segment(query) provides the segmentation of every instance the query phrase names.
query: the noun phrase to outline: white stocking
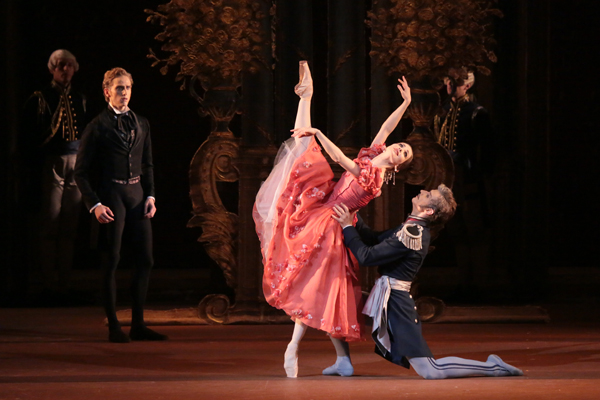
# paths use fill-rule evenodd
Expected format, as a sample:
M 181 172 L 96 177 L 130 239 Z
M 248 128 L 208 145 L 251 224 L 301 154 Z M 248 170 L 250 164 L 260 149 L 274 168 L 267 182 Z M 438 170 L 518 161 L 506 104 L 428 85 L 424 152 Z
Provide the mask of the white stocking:
M 284 368 L 286 372 L 287 377 L 296 378 L 298 373 L 298 346 L 304 335 L 307 329 L 307 325 L 297 320 L 295 323 L 293 334 L 290 342 L 287 347 L 284 357 Z
M 479 376 L 487 376 L 491 377 L 500 376 L 518 376 L 523 375 L 521 370 L 511 365 L 506 363 L 499 357 L 495 355 L 490 355 L 487 361 L 483 362 L 455 357 L 448 357 L 437 359 L 426 357 L 417 357 L 408 359 L 411 365 L 419 375 L 426 379 L 440 379 Z
M 306 127 L 311 127 L 311 118 L 310 113 L 311 101 L 313 90 L 313 84 L 310 70 L 306 61 L 301 61 L 300 63 L 299 82 L 295 89 L 296 94 L 300 97 L 295 124 L 295 129 Z
M 352 376 L 354 371 L 350 358 L 349 346 L 347 342 L 343 340 L 331 337 L 330 338 L 336 350 L 337 358 L 335 364 L 331 365 L 331 366 L 324 369 L 322 373 L 326 375 Z
M 310 116 L 311 108 L 311 99 L 300 99 L 299 102 L 295 124 L 295 129 L 306 127 L 311 127 L 311 114 Z
M 340 357 L 349 357 L 350 355 L 348 342 L 344 341 L 336 338 L 330 337 L 331 340 L 335 348 L 338 359 Z
M 306 325 L 302 322 L 296 319 L 293 333 L 292 338 L 289 344 L 294 344 L 298 345 L 307 331 L 308 326 Z

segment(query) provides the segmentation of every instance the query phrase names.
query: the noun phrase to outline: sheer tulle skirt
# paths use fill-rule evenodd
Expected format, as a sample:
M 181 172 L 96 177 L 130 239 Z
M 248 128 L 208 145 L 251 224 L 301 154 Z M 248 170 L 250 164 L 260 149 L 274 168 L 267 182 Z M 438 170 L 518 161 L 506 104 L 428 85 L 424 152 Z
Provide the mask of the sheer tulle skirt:
M 287 140 L 281 147 L 272 172 L 259 191 L 254 208 L 254 216 L 257 232 L 260 239 L 264 265 L 263 286 L 264 295 L 269 304 L 283 310 L 295 320 L 299 319 L 307 325 L 327 332 L 334 337 L 356 340 L 361 339 L 361 325 L 357 311 L 362 296 L 358 276 L 358 263 L 344 246 L 342 228 L 331 218 L 332 210 L 328 200 L 335 186 L 331 169 L 313 137 Z

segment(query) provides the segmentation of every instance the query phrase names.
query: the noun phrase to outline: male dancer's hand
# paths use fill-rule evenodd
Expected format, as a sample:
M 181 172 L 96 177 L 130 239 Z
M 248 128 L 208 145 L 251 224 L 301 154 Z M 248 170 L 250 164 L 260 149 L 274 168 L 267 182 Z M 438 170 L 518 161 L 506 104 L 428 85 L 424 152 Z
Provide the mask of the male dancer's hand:
M 347 227 L 345 226 L 353 225 L 354 219 L 356 212 L 351 213 L 348 208 L 343 202 L 338 205 L 333 206 L 334 213 L 332 216 L 332 218 L 339 222 L 342 228 Z
M 144 208 L 145 212 L 144 218 L 151 218 L 155 215 L 156 209 L 155 202 L 154 198 L 150 197 L 149 196 L 146 200 Z
M 98 221 L 103 224 L 108 223 L 114 221 L 114 215 L 111 209 L 109 207 L 99 204 L 94 210 L 95 215 Z

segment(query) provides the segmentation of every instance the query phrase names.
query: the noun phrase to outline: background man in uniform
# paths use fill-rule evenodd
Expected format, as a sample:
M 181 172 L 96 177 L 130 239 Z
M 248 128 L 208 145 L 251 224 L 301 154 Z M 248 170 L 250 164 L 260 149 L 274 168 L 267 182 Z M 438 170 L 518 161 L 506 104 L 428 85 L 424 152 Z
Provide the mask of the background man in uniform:
M 478 273 L 484 273 L 489 262 L 490 228 L 490 218 L 486 193 L 486 181 L 491 175 L 494 163 L 494 146 L 490 118 L 488 112 L 476 102 L 473 95 L 469 93 L 475 82 L 475 75 L 466 69 L 451 69 L 445 82 L 449 100 L 444 106 L 441 114 L 436 117 L 435 126 L 438 142 L 447 149 L 454 162 L 455 170 L 455 179 L 452 187 L 458 206 L 456 214 L 446 227 L 445 231 L 452 240 L 456 263 L 460 270 L 461 281 L 458 295 L 474 295 L 472 287 Z
M 48 69 L 53 78 L 49 85 L 31 95 L 26 104 L 23 125 L 24 130 L 21 140 L 21 150 L 25 167 L 29 206 L 34 209 L 40 206 L 40 260 L 44 284 L 49 291 L 65 293 L 68 288 L 74 255 L 74 245 L 77 233 L 78 219 L 81 209 L 81 194 L 77 187 L 74 177 L 74 172 L 81 134 L 86 125 L 86 97 L 72 88 L 71 82 L 75 72 L 79 70 L 79 65 L 74 55 L 66 50 L 60 49 L 53 52 L 48 61 Z

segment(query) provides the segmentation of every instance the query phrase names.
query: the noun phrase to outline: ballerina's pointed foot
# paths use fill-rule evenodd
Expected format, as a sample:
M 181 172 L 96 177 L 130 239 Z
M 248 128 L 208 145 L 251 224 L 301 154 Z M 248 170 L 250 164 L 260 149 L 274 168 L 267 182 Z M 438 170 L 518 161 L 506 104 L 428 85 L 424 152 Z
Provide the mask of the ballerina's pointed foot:
M 295 86 L 294 91 L 301 99 L 310 100 L 312 96 L 313 92 L 313 83 L 309 67 L 307 61 L 300 61 L 299 68 L 299 83 Z
M 488 357 L 487 361 L 499 366 L 507 371 L 509 376 L 522 376 L 524 375 L 523 371 L 503 361 L 499 356 L 493 354 Z
M 286 374 L 288 378 L 297 378 L 298 372 L 298 344 L 288 344 L 284 357 L 284 367 Z
M 335 364 L 329 367 L 324 369 L 322 372 L 323 375 L 337 375 L 345 377 L 352 376 L 354 372 L 354 369 L 351 362 L 350 358 L 346 356 L 342 357 L 338 357 Z

